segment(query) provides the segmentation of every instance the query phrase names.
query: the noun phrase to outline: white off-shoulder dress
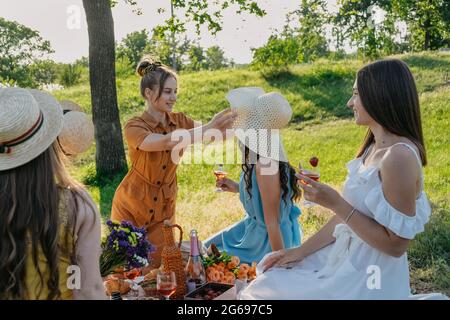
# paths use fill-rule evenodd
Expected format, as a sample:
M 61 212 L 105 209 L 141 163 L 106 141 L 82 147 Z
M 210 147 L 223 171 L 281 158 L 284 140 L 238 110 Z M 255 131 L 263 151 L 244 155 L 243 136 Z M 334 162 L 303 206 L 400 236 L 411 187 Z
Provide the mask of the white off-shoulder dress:
M 267 257 L 273 253 L 265 256 L 258 266 L 258 276 L 249 286 L 240 293 L 240 299 L 408 299 L 410 292 L 408 261 L 406 253 L 399 258 L 388 255 L 372 247 L 359 238 L 347 224 L 337 224 L 333 234 L 337 241 L 314 253 L 295 265 L 291 269 L 279 268 L 274 268 L 264 273 L 260 273 L 261 267 Z M 395 209 L 386 199 L 383 193 L 381 181 L 379 177 L 379 168 L 375 166 L 365 166 L 363 162 L 364 156 L 350 161 L 347 165 L 349 171 L 344 186 L 343 197 L 361 213 L 375 220 L 399 236 L 408 239 L 412 239 L 423 230 L 430 217 L 431 209 L 423 188 L 423 175 L 421 170 L 421 191 L 416 201 L 416 211 L 414 216 L 409 216 Z M 416 156 L 421 169 L 422 165 L 420 158 L 412 147 L 407 144 L 401 143 L 401 145 L 411 150 Z

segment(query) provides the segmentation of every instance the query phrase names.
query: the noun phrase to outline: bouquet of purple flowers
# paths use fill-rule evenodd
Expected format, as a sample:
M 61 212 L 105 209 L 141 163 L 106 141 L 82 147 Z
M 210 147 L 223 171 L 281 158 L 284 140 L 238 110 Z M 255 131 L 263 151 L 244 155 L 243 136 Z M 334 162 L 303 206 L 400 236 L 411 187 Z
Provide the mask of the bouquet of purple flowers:
M 128 221 L 124 221 L 120 222 L 108 220 L 106 224 L 109 232 L 102 242 L 102 251 L 100 259 L 100 271 L 103 278 L 117 269 L 123 267 L 129 270 L 146 266 L 149 262 L 149 254 L 155 250 L 146 237 L 146 232 L 145 228 L 138 228 Z

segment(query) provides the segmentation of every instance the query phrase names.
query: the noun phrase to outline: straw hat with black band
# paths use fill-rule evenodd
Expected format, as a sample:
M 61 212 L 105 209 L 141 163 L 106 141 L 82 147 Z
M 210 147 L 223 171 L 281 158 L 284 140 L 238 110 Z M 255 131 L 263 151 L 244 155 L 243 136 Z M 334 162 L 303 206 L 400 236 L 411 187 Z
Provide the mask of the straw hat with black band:
M 63 126 L 63 113 L 60 105 L 54 97 L 47 93 L 33 89 L 11 88 L 0 88 L 0 171 L 12 169 L 27 163 L 37 157 L 42 153 L 55 141 Z

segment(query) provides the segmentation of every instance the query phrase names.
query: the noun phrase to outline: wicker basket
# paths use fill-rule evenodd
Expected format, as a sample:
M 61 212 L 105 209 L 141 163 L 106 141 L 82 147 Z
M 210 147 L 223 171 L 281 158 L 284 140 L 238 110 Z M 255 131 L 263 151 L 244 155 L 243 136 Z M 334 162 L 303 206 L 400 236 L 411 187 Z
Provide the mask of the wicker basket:
M 171 296 L 175 299 L 183 299 L 186 292 L 186 277 L 183 262 L 182 254 L 180 249 L 182 241 L 182 236 L 183 234 L 182 229 L 179 225 L 175 224 L 171 224 L 169 220 L 164 221 L 163 231 L 164 241 L 165 245 L 162 251 L 161 255 L 162 267 L 164 271 L 172 271 L 176 274 L 177 287 L 176 292 Z M 173 228 L 178 228 L 180 232 L 180 240 L 178 246 L 175 243 Z

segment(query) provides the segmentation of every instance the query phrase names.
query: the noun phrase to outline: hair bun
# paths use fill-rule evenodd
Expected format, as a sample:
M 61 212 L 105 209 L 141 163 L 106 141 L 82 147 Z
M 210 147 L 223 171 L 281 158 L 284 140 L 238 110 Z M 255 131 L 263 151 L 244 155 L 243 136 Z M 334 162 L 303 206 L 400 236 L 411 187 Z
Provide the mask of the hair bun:
M 144 57 L 139 64 L 137 68 L 137 73 L 142 77 L 151 72 L 162 66 L 162 63 L 158 61 L 152 61 L 154 60 L 150 57 Z

